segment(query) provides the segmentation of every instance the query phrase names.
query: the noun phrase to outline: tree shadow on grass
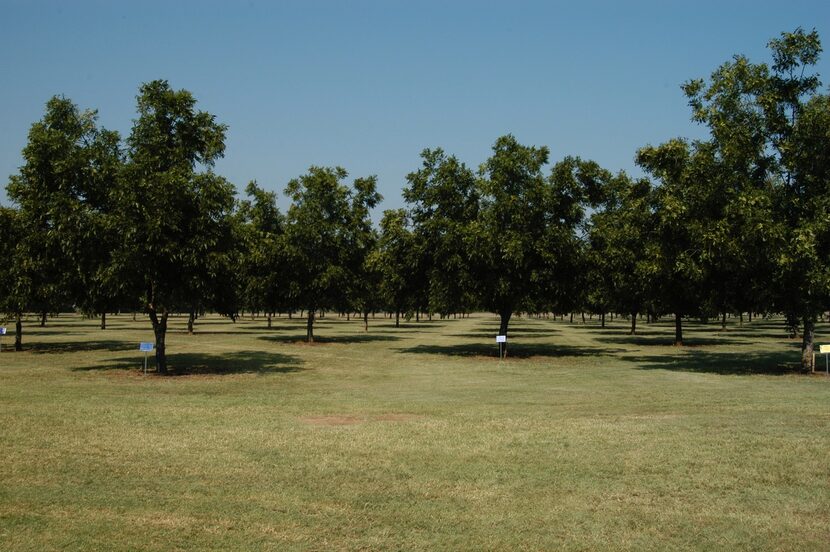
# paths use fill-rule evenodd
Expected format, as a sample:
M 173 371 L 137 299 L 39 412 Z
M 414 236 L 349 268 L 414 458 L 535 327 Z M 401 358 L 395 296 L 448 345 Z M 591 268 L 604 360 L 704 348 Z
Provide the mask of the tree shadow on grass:
M 395 330 L 412 329 L 432 329 L 453 322 L 457 322 L 461 319 L 447 319 L 441 320 L 435 319 L 431 321 L 425 319 L 417 322 L 413 320 L 409 321 L 401 321 L 397 327 L 395 325 L 394 319 L 390 320 L 388 319 L 384 320 L 380 319 L 376 320 L 373 325 L 372 318 L 369 321 L 369 329 L 378 328 Z
M 560 331 L 555 328 L 525 328 L 523 329 L 510 329 L 507 335 L 511 338 L 518 337 L 536 337 L 540 334 L 545 336 L 554 335 Z M 485 330 L 463 333 L 447 334 L 452 337 L 460 337 L 477 339 L 478 338 L 489 338 L 494 339 L 498 332 L 497 326 L 489 330 Z
M 96 351 L 125 351 L 133 349 L 138 350 L 138 341 L 110 340 L 82 340 L 84 341 L 61 342 L 32 342 L 28 346 L 24 340 L 24 349 L 34 354 L 57 354 Z
M 599 341 L 625 345 L 648 346 L 670 346 L 674 345 L 674 337 L 673 333 L 665 333 L 650 335 L 630 335 L 613 332 L 609 332 L 597 338 Z M 748 344 L 753 342 L 749 340 L 726 337 L 706 337 L 684 334 L 683 342 L 684 346 L 700 346 Z
M 761 331 L 762 329 L 729 328 L 724 331 L 718 331 L 718 335 L 733 336 L 755 340 L 762 339 L 785 340 L 796 340 L 799 338 L 791 338 L 784 328 L 779 328 L 777 332 L 769 328 L 769 331 Z
M 40 329 L 36 330 L 32 330 L 24 328 L 23 335 L 24 342 L 28 338 L 34 336 L 58 336 L 81 335 L 86 335 L 88 332 L 80 330 L 76 327 L 71 331 L 64 331 L 44 330 Z M 13 336 L 14 332 L 9 331 L 8 336 Z
M 291 355 L 258 351 L 242 351 L 237 352 L 218 354 L 176 353 L 167 355 L 169 376 L 200 375 L 263 374 L 288 373 L 302 371 L 302 360 Z M 73 371 L 104 371 L 127 370 L 141 371 L 143 367 L 143 357 L 137 352 L 136 356 L 114 359 L 92 366 L 73 368 Z M 148 357 L 148 372 L 155 372 L 155 359 L 152 355 Z
M 607 355 L 617 353 L 622 349 L 603 349 L 552 345 L 530 344 L 510 344 L 508 348 L 508 358 L 555 357 L 569 357 Z M 412 347 L 396 349 L 399 352 L 404 353 L 425 354 L 466 357 L 489 356 L 497 358 L 498 350 L 495 344 L 489 345 L 477 343 L 463 344 L 442 346 L 438 345 L 419 345 Z
M 625 355 L 623 359 L 636 363 L 639 370 L 664 370 L 727 375 L 782 375 L 802 373 L 799 361 L 799 352 L 797 348 L 778 351 L 748 352 L 720 352 L 693 350 L 686 350 L 677 354 L 657 355 Z
M 389 335 L 366 333 L 368 334 L 333 335 L 335 336 L 325 335 L 319 336 L 315 335 L 314 342 L 308 345 L 321 344 L 351 344 L 401 340 L 403 338 L 393 335 Z M 306 335 L 304 334 L 259 336 L 257 339 L 279 343 L 306 343 Z

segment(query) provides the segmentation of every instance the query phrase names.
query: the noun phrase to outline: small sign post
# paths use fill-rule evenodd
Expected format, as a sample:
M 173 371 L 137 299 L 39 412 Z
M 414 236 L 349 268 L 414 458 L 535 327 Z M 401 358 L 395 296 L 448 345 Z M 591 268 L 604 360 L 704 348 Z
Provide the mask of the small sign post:
M 2 337 L 6 335 L 7 331 L 6 327 L 0 327 L 0 352 L 2 352 Z
M 826 375 L 830 375 L 830 360 L 827 359 L 830 357 L 830 345 L 820 345 L 819 350 L 820 354 L 825 354 Z
M 147 369 L 147 359 L 148 353 L 153 351 L 154 344 L 150 342 L 140 342 L 139 349 L 140 351 L 144 352 L 144 375 L 146 375 Z
M 504 353 L 506 348 L 507 336 L 505 335 L 496 335 L 496 341 L 498 346 L 499 354 L 500 359 L 504 358 Z

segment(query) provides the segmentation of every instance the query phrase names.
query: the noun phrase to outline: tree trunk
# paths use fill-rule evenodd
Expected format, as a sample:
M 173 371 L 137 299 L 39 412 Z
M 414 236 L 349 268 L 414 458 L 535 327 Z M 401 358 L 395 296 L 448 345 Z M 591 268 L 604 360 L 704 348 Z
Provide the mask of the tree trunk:
M 307 319 L 307 333 L 306 340 L 309 344 L 314 342 L 313 327 L 315 315 L 315 309 L 309 309 Z
M 570 324 L 573 324 L 573 320 L 574 316 L 572 311 L 570 314 Z
M 682 327 L 682 317 L 680 313 L 675 313 L 675 337 L 674 346 L 683 346 Z
M 194 330 L 195 313 L 194 309 L 189 312 L 189 316 L 187 324 L 187 328 L 188 334 L 192 335 Z
M 15 351 L 22 351 L 22 314 L 18 313 L 16 317 L 15 328 L 15 342 L 14 347 Z
M 743 327 L 744 316 L 742 311 L 740 314 L 740 316 L 739 327 Z
M 586 323 L 585 318 L 584 310 L 581 314 L 581 318 L 583 326 Z
M 40 327 L 45 327 L 47 318 L 47 311 L 46 313 L 45 311 L 41 313 Z
M 811 317 L 805 317 L 803 320 L 802 355 L 801 364 L 803 370 L 808 371 L 813 369 L 814 336 L 815 324 L 815 319 Z
M 727 315 L 726 311 L 723 311 L 722 313 L 722 317 L 721 330 L 725 330 L 726 328 L 726 323 Z
M 102 312 L 101 315 L 101 319 L 100 328 L 101 330 L 105 330 L 106 328 L 106 312 Z
M 364 327 L 364 331 L 368 332 L 368 321 L 369 313 L 368 311 L 364 311 L 363 315 Z
M 630 335 L 635 335 L 636 333 L 636 329 L 637 317 L 638 313 L 636 312 L 632 312 L 631 315 L 631 328 L 629 334 Z
M 169 313 L 165 310 L 162 314 L 160 319 L 155 309 L 150 309 L 149 313 L 151 320 L 155 337 L 155 354 L 157 366 L 157 370 L 160 375 L 167 375 L 166 353 L 165 340 Z
M 604 328 L 605 328 L 605 323 L 606 315 L 604 311 L 601 315 L 601 327 Z
M 395 327 L 398 328 L 400 324 L 399 325 L 400 312 L 401 311 L 397 310 L 395 312 Z
M 269 312 L 267 318 L 267 325 L 268 329 L 271 329 L 272 327 L 272 314 L 273 313 Z
M 499 313 L 500 319 L 499 335 L 507 336 L 509 322 L 512 315 L 512 310 L 504 310 Z M 500 343 L 500 353 L 503 358 L 507 358 L 507 342 L 503 343 Z
M 752 316 L 753 314 L 751 310 L 748 313 L 748 322 L 751 323 L 752 323 Z

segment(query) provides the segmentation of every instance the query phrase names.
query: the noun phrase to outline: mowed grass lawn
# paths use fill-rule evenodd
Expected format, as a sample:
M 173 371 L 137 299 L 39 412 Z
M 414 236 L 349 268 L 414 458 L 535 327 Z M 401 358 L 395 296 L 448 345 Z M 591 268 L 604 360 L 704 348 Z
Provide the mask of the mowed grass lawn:
M 229 321 L 213 316 L 197 322 L 195 336 L 184 333 L 185 317 L 174 319 L 168 341 L 170 365 L 180 376 L 142 376 L 138 341 L 153 341 L 148 320 L 112 315 L 104 332 L 95 321 L 63 314 L 40 329 L 33 321 L 24 328 L 25 352 L 7 352 L 14 339 L 6 335 L 0 361 L 0 550 L 830 550 L 830 377 L 798 375 L 788 363 L 797 362 L 799 343 L 786 338 L 781 321 L 756 320 L 720 333 L 717 324 L 687 326 L 688 348 L 671 347 L 672 322 L 641 326 L 642 336 L 628 337 L 627 322 L 577 324 L 548 320 L 514 318 L 510 335 L 511 359 L 495 359 L 497 319 L 481 313 L 467 319 L 402 324 L 397 330 L 389 319 L 371 319 L 368 334 L 359 322 L 326 316 L 315 327 L 320 344 L 303 344 L 304 320 L 276 318 L 270 331 L 264 319 Z

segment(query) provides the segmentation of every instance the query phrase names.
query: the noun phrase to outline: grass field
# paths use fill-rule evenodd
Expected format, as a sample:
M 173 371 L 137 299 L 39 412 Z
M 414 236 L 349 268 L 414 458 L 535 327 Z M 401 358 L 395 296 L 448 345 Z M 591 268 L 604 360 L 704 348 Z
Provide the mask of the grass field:
M 404 324 L 398 329 L 387 319 L 371 320 L 368 334 L 358 321 L 326 317 L 314 328 L 322 343 L 303 345 L 304 321 L 278 318 L 270 331 L 263 320 L 200 319 L 195 336 L 184 333 L 185 317 L 174 320 L 167 344 L 174 377 L 142 376 L 138 341 L 153 341 L 148 321 L 109 316 L 109 329 L 100 331 L 96 321 L 62 315 L 41 328 L 27 324 L 22 353 L 7 352 L 14 339 L 6 335 L 0 361 L 0 550 L 830 550 L 830 378 L 793 373 L 799 345 L 785 337 L 782 322 L 760 320 L 720 333 L 717 325 L 687 327 L 688 348 L 671 347 L 671 324 L 641 325 L 641 336 L 626 336 L 627 323 L 575 325 L 552 320 L 514 319 L 511 328 L 511 359 L 495 359 L 497 319 L 484 314 L 465 319 Z

